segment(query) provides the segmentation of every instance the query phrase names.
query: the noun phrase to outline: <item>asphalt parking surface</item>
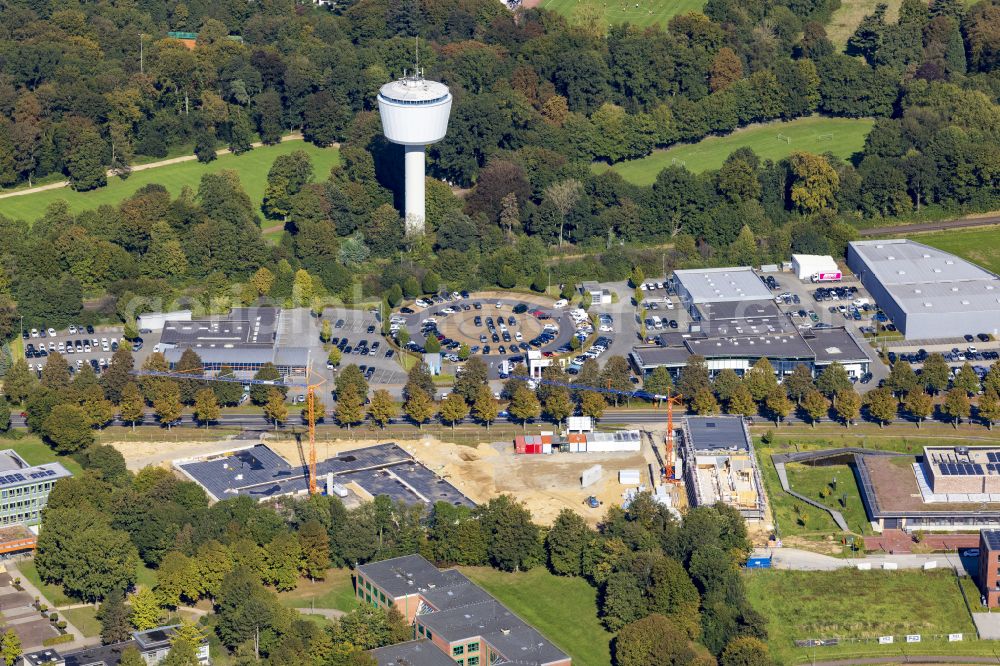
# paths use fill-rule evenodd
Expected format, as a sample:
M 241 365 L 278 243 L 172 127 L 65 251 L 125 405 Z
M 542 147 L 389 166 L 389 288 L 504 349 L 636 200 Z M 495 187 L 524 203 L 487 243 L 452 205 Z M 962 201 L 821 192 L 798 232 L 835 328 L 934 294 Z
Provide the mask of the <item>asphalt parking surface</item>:
M 331 321 L 332 336 L 340 341 L 346 338 L 353 349 L 351 354 L 343 354 L 339 368 L 352 364 L 376 369 L 368 382 L 371 387 L 378 388 L 385 386 L 400 386 L 406 382 L 406 373 L 397 362 L 398 354 L 394 353 L 392 358 L 385 358 L 385 353 L 391 347 L 381 334 L 381 323 L 376 315 L 369 311 L 340 309 L 324 311 L 323 319 Z M 370 345 L 376 341 L 380 344 L 375 355 L 361 355 L 354 351 L 363 339 Z M 324 364 L 324 374 L 330 373 L 325 368 L 325 352 L 323 352 Z M 336 328 L 337 321 L 343 321 L 342 327 Z M 368 333 L 369 327 L 374 327 L 374 332 Z M 334 379 L 337 371 L 333 372 Z
M 95 360 L 99 362 L 103 358 L 109 365 L 114 353 L 110 348 L 110 342 L 112 338 L 120 342 L 122 338 L 123 329 L 119 327 L 95 327 L 94 334 L 84 333 L 69 334 L 68 330 L 57 331 L 55 336 L 42 337 L 32 337 L 23 341 L 26 350 L 28 344 L 32 344 L 37 351 L 39 344 L 44 343 L 47 351 L 51 353 L 50 344 L 55 344 L 58 351 L 58 344 L 77 340 L 90 342 L 92 346 L 91 352 L 70 353 L 60 352 L 74 373 L 82 366 L 78 361 L 89 364 L 90 360 Z M 46 364 L 49 356 L 38 358 L 25 358 L 31 370 L 40 372 L 42 367 Z M 102 338 L 107 338 L 109 342 L 109 348 L 105 351 L 101 345 Z M 92 344 L 96 338 L 97 345 Z
M 568 344 L 576 330 L 573 320 L 569 317 L 567 309 L 559 309 L 527 303 L 529 311 L 519 314 L 513 314 L 513 307 L 524 301 L 515 297 L 507 298 L 478 298 L 473 293 L 470 298 L 433 304 L 426 309 L 412 304 L 408 306 L 417 311 L 410 314 L 395 314 L 403 317 L 411 339 L 419 344 L 425 339 L 420 331 L 421 323 L 425 318 L 434 317 L 440 325 L 450 316 L 456 317 L 460 314 L 470 318 L 480 314 L 484 321 L 483 325 L 474 329 L 488 335 L 485 318 L 500 315 L 507 317 L 514 316 L 518 321 L 532 317 L 531 311 L 538 310 L 550 316 L 544 323 L 551 321 L 560 328 L 554 340 L 539 348 L 542 352 L 553 351 L 564 345 Z M 478 353 L 474 356 L 484 361 L 488 366 L 490 379 L 497 379 L 500 375 L 500 368 L 503 361 L 514 356 L 526 356 L 527 352 L 519 348 L 516 352 L 505 354 L 494 353 L 486 354 Z M 469 305 L 472 309 L 449 315 L 441 311 L 452 305 Z M 497 349 L 501 344 L 506 347 L 509 343 L 494 343 L 490 341 L 491 352 Z M 444 360 L 445 367 L 451 366 L 453 372 L 456 365 Z M 474 306 L 478 301 L 482 306 L 482 310 L 476 310 Z M 500 309 L 496 308 L 497 301 L 503 305 Z M 510 331 L 516 331 L 520 327 L 512 327 Z

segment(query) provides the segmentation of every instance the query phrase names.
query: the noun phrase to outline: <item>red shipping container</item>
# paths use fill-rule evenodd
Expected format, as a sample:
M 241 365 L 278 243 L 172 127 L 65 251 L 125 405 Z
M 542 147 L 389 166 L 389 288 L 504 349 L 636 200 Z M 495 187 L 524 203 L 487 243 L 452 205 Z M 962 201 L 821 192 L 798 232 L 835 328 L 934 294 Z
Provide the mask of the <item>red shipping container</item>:
M 542 443 L 531 443 L 526 445 L 526 454 L 540 454 L 542 451 Z
M 514 441 L 515 445 L 515 453 L 522 454 L 526 452 L 526 444 L 524 436 L 516 436 Z

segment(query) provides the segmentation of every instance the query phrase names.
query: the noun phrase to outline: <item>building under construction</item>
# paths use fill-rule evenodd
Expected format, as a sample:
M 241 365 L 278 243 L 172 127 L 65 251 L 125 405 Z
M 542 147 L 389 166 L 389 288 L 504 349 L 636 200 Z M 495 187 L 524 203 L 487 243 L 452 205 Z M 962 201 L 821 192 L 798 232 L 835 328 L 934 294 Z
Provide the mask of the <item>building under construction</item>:
M 749 432 L 743 419 L 739 417 L 687 417 L 682 423 L 682 450 L 689 501 L 692 506 L 712 505 L 720 501 L 737 509 L 749 521 L 760 521 L 764 519 L 766 499 Z

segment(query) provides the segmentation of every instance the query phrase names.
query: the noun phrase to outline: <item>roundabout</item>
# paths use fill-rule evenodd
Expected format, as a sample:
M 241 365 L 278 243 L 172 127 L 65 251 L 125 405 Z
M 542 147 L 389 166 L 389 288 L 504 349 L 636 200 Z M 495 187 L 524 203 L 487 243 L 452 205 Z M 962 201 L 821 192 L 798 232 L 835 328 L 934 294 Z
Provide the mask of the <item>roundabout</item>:
M 421 354 L 428 335 L 435 335 L 441 343 L 441 352 L 445 359 L 454 363 L 462 346 L 467 346 L 470 352 L 469 358 L 479 357 L 488 365 L 491 378 L 499 377 L 505 360 L 512 366 L 525 361 L 528 350 L 537 350 L 548 356 L 569 352 L 569 345 L 578 327 L 568 313 L 569 307 L 556 308 L 553 300 L 543 296 L 503 292 L 480 292 L 468 294 L 441 294 L 409 303 L 392 314 L 393 333 L 405 327 L 409 337 L 406 349 Z

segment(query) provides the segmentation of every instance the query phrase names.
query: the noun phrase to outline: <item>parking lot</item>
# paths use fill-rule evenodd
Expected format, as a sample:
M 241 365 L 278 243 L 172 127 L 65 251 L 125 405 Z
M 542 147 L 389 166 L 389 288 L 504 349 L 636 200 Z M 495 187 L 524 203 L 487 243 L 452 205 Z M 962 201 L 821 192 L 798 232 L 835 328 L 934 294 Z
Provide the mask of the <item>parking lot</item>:
M 370 385 L 374 387 L 401 385 L 406 382 L 406 374 L 398 364 L 395 351 L 386 343 L 381 334 L 381 323 L 375 313 L 367 310 L 330 309 L 324 312 L 323 319 L 331 323 L 332 337 L 330 343 L 340 349 L 342 356 L 340 368 L 355 363 L 363 372 Z M 325 352 L 322 356 L 325 366 Z
M 123 328 L 119 327 L 91 327 L 74 325 L 66 330 L 58 331 L 51 329 L 26 329 L 24 341 L 25 359 L 30 369 L 40 374 L 51 353 L 57 351 L 62 354 L 69 365 L 71 374 L 75 373 L 87 363 L 98 373 L 104 370 L 110 362 L 122 339 Z
M 524 361 L 526 352 L 537 348 L 547 355 L 568 353 L 570 340 L 576 335 L 589 336 L 593 331 L 588 322 L 577 325 L 564 303 L 558 308 L 547 298 L 493 292 L 474 294 L 443 294 L 432 297 L 422 305 L 415 303 L 394 314 L 392 321 L 395 328 L 405 327 L 409 335 L 408 350 L 422 354 L 425 338 L 431 334 L 437 334 L 447 361 L 454 364 L 458 361 L 457 353 L 462 344 L 468 344 L 471 354 L 486 362 L 491 380 L 502 377 L 515 365 Z

